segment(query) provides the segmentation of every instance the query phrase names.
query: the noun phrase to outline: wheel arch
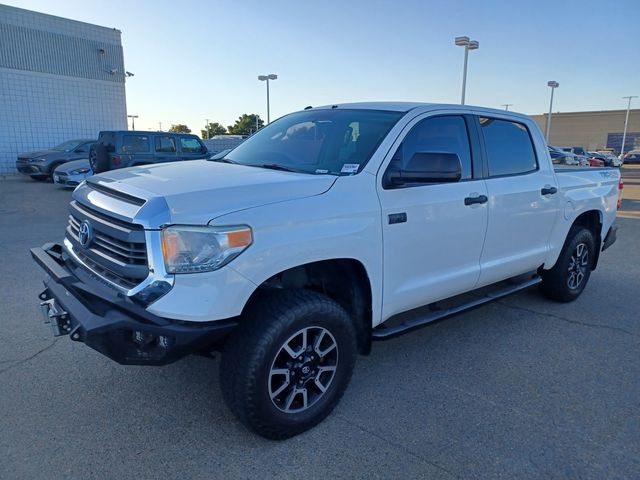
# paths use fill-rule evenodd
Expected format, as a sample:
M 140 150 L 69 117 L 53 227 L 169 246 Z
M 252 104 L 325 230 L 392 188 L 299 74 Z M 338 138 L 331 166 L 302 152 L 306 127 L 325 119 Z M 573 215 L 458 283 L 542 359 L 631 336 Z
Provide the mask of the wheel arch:
M 297 288 L 309 289 L 326 295 L 331 298 L 344 308 L 352 319 L 356 328 L 358 349 L 359 353 L 365 355 L 369 354 L 371 349 L 372 309 L 372 288 L 368 273 L 363 263 L 353 258 L 342 258 L 338 259 L 321 260 L 290 267 L 270 277 L 257 287 L 246 302 L 243 314 L 253 302 L 259 301 L 260 297 L 274 290 Z
M 575 226 L 581 226 L 591 231 L 594 238 L 594 245 L 595 249 L 593 261 L 591 266 L 591 270 L 595 270 L 598 262 L 602 243 L 602 236 L 603 215 L 601 211 L 597 210 L 589 210 L 580 214 L 574 221 L 569 230 L 570 231 Z

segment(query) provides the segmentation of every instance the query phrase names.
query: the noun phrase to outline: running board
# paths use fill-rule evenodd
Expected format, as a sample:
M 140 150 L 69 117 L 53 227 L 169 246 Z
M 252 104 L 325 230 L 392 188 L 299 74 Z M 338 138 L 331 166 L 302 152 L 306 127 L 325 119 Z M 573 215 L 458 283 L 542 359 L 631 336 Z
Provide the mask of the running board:
M 540 283 L 543 280 L 537 275 L 531 279 L 521 283 L 491 292 L 477 299 L 444 310 L 436 311 L 428 314 L 405 322 L 401 324 L 387 327 L 383 324 L 372 331 L 372 336 L 373 340 L 386 340 L 414 330 L 427 325 L 435 321 L 443 319 L 469 310 L 512 294 L 523 290 Z

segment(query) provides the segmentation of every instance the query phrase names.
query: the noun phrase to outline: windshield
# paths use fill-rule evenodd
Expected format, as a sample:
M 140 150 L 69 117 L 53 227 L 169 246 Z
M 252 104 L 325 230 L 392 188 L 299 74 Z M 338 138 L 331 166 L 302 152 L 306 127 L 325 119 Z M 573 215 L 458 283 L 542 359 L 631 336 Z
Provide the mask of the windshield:
M 67 152 L 75 149 L 81 142 L 79 141 L 67 141 L 53 148 L 53 150 L 58 151 L 63 151 Z
M 360 172 L 393 126 L 405 113 L 400 112 L 365 110 L 346 110 L 332 109 L 302 111 L 285 116 L 265 127 L 230 152 L 225 159 L 234 163 L 315 174 L 351 175 Z

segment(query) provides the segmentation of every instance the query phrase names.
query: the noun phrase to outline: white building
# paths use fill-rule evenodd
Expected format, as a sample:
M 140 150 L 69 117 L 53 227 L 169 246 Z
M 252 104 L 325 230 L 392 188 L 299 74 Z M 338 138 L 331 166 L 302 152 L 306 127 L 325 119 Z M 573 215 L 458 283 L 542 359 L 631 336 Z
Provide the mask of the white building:
M 17 154 L 51 147 L 70 139 L 83 138 L 96 138 L 101 129 L 127 129 L 125 78 L 121 31 L 8 6 L 0 4 L 0 174 L 14 173 Z

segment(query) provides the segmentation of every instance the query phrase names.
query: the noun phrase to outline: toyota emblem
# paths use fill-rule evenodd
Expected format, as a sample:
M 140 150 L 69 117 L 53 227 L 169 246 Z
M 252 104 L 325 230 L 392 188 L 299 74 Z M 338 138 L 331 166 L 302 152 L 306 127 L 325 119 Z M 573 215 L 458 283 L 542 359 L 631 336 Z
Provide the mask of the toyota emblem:
M 90 223 L 85 219 L 80 225 L 78 234 L 78 238 L 79 242 L 82 247 L 87 248 L 91 242 L 93 234 L 92 231 L 92 227 Z

